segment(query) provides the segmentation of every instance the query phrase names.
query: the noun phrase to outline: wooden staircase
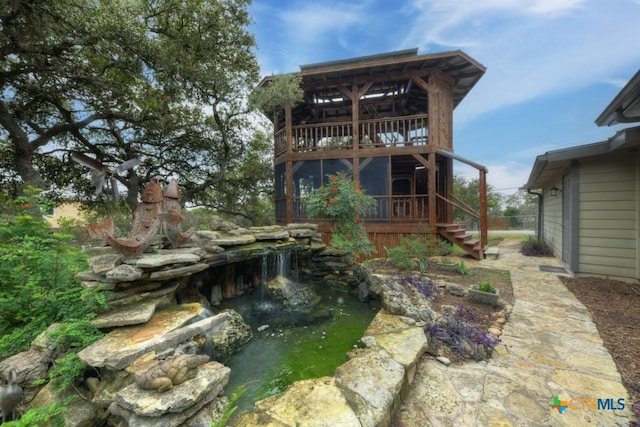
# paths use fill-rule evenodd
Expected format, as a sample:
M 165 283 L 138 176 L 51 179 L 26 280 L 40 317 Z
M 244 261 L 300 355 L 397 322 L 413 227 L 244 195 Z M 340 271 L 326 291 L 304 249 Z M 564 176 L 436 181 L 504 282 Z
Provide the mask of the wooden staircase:
M 484 249 L 482 246 L 480 241 L 476 239 L 461 226 L 457 224 L 438 223 L 437 225 L 438 233 L 452 243 L 457 245 L 474 258 L 479 260 L 484 259 Z

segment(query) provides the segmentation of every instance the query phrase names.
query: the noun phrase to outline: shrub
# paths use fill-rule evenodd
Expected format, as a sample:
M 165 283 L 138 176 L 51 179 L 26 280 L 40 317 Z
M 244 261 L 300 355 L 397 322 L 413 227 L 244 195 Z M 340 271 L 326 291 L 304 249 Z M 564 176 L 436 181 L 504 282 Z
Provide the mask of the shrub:
M 397 246 L 392 248 L 385 248 L 386 253 L 387 257 L 398 269 L 403 270 L 409 270 L 413 268 L 415 264 L 414 264 L 413 260 L 409 255 L 408 251 L 405 247 L 401 246 Z
M 553 250 L 547 245 L 542 237 L 531 235 L 528 239 L 522 242 L 520 253 L 526 256 L 553 256 Z
M 21 210 L 7 210 L 0 217 L 0 359 L 26 349 L 33 339 L 52 323 L 66 321 L 79 324 L 86 323 L 94 316 L 94 308 L 99 305 L 104 305 L 104 298 L 100 298 L 92 291 L 83 289 L 75 277 L 76 273 L 86 266 L 86 255 L 77 247 L 71 244 L 71 236 L 60 233 L 52 233 L 43 218 L 30 214 L 31 205 Z M 21 204 L 22 200 L 16 199 L 15 204 Z
M 484 331 L 480 321 L 474 312 L 459 304 L 458 303 L 455 312 L 443 315 L 441 321 L 433 324 L 425 330 L 431 338 L 434 345 L 447 345 L 461 357 L 472 358 L 476 360 L 480 360 L 488 358 L 493 350 L 500 341 L 499 337 Z
M 483 282 L 478 284 L 476 288 L 478 291 L 490 293 L 495 293 L 496 289 L 495 288 L 491 283 L 487 282 Z
M 369 239 L 360 216 L 372 213 L 376 203 L 374 199 L 364 193 L 359 183 L 354 183 L 351 178 L 344 173 L 340 173 L 336 175 L 328 175 L 329 184 L 319 187 L 307 200 L 306 205 L 310 216 L 327 220 L 332 224 L 331 245 L 338 249 L 348 252 L 354 255 L 369 254 L 375 251 L 373 246 Z
M 431 280 L 427 279 L 417 276 L 406 276 L 400 280 L 401 282 L 412 286 L 429 300 L 433 299 L 437 294 L 437 288 Z
M 464 262 L 465 261 L 459 261 L 456 265 L 455 267 L 457 272 L 462 275 L 467 275 L 470 273 L 469 272 L 468 268 Z

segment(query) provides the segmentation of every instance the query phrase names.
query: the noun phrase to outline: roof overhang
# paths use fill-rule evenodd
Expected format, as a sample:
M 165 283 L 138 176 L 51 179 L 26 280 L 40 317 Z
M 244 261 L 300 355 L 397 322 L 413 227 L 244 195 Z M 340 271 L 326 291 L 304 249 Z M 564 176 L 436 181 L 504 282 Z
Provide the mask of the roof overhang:
M 557 181 L 570 166 L 572 161 L 606 155 L 624 151 L 637 150 L 640 146 L 640 126 L 622 130 L 618 132 L 609 140 L 600 142 L 547 152 L 544 154 L 537 156 L 528 180 L 523 188 L 531 190 L 548 188 Z
M 622 89 L 594 122 L 599 126 L 609 126 L 622 123 L 640 122 L 640 69 Z
M 303 89 L 311 87 L 335 86 L 335 81 L 364 82 L 368 81 L 377 76 L 406 76 L 431 70 L 437 70 L 450 79 L 453 87 L 453 107 L 455 108 L 476 84 L 486 71 L 485 67 L 460 50 L 432 54 L 418 55 L 418 48 L 380 54 L 333 61 L 302 65 L 299 72 L 289 74 L 301 76 L 303 80 Z M 259 83 L 258 87 L 266 85 L 272 80 L 274 76 L 267 76 Z

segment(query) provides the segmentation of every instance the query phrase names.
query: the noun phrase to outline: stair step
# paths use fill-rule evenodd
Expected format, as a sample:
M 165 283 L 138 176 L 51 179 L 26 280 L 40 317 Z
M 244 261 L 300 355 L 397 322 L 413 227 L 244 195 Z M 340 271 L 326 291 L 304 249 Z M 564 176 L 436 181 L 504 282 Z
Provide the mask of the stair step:
M 498 259 L 499 252 L 499 248 L 497 247 L 487 247 L 484 251 L 485 257 L 491 259 Z

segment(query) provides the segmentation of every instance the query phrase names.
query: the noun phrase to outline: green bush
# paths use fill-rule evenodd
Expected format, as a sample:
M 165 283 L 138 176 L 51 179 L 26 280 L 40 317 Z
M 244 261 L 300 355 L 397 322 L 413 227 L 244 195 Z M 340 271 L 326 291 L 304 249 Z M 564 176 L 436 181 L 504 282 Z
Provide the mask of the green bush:
M 340 173 L 336 175 L 328 175 L 329 183 L 320 187 L 307 199 L 306 204 L 309 215 L 314 218 L 325 219 L 332 223 L 331 246 L 354 255 L 369 254 L 375 251 L 360 217 L 371 213 L 375 207 L 375 200 L 364 193 L 359 183 L 354 183 L 351 178 L 344 173 Z
M 528 256 L 553 256 L 553 251 L 546 243 L 543 238 L 534 235 L 530 235 L 526 240 L 522 242 L 520 251 L 523 255 Z
M 478 291 L 490 293 L 495 293 L 495 288 L 491 283 L 487 282 L 481 282 L 483 283 L 479 283 L 476 288 L 477 288 Z
M 25 204 L 20 198 L 13 202 L 13 209 L 4 210 L 0 217 L 0 359 L 25 350 L 34 338 L 51 324 L 57 322 L 66 322 L 79 325 L 87 324 L 94 315 L 94 308 L 99 305 L 104 305 L 104 299 L 99 298 L 92 291 L 83 289 L 75 277 L 78 271 L 86 267 L 86 255 L 76 246 L 72 244 L 72 237 L 66 234 L 50 232 L 47 222 L 31 212 L 33 206 Z M 86 326 L 83 335 L 88 336 L 86 332 L 90 327 Z
M 385 248 L 387 258 L 400 270 L 409 270 L 413 268 L 414 264 L 413 259 L 409 255 L 407 249 L 403 246 L 397 246 L 392 248 Z

